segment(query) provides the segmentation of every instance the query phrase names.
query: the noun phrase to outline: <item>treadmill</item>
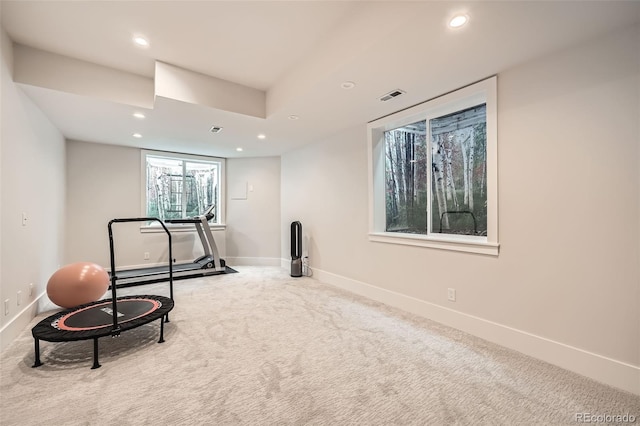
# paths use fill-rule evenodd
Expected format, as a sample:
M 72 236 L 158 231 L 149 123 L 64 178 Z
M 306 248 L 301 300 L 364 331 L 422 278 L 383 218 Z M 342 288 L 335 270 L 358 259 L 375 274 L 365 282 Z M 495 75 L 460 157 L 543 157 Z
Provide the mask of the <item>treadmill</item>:
M 193 224 L 197 231 L 204 250 L 204 254 L 191 262 L 173 263 L 173 279 L 175 280 L 227 273 L 225 260 L 220 258 L 219 253 L 208 222 L 215 217 L 215 205 L 210 205 L 202 215 L 184 219 L 166 219 L 164 223 L 183 224 Z M 120 270 L 116 270 L 115 281 L 117 287 L 123 287 L 169 281 L 169 269 L 167 265 L 154 267 Z

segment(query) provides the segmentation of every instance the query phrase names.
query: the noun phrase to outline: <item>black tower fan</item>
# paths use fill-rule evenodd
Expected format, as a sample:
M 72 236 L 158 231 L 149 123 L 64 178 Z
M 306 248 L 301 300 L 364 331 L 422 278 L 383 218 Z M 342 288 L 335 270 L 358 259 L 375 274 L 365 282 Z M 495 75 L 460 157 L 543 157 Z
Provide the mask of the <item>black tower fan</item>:
M 302 226 L 299 221 L 295 221 L 291 223 L 291 258 L 292 256 L 291 264 L 291 277 L 302 277 Z

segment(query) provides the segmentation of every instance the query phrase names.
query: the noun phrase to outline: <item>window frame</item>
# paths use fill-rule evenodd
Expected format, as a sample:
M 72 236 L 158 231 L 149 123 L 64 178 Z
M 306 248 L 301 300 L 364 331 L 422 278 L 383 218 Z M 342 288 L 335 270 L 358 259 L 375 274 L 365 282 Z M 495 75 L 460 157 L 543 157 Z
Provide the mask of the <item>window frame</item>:
M 368 147 L 369 237 L 370 241 L 466 252 L 497 256 L 499 252 L 498 227 L 498 204 L 497 97 L 497 76 L 489 78 L 373 121 L 367 124 Z M 430 119 L 465 109 L 486 102 L 486 123 L 487 141 L 486 145 L 487 177 L 487 236 L 471 236 L 439 233 L 413 234 L 386 231 L 385 182 L 385 151 L 384 132 L 423 120 L 427 120 L 427 163 L 431 164 L 431 152 Z M 429 173 L 428 193 L 431 200 L 431 173 Z
M 218 230 L 226 228 L 225 215 L 225 201 L 226 197 L 225 192 L 226 185 L 225 181 L 226 175 L 225 168 L 226 158 L 215 157 L 160 151 L 141 149 L 141 174 L 140 179 L 141 183 L 141 217 L 147 217 L 147 193 L 146 189 L 147 177 L 147 156 L 159 157 L 184 161 L 190 161 L 210 163 L 216 163 L 218 167 L 219 173 L 218 207 L 215 221 L 209 224 L 211 230 Z M 167 223 L 166 226 L 173 231 L 180 232 L 189 232 L 195 230 L 192 224 L 183 224 Z M 156 221 L 151 223 L 140 226 L 141 232 L 164 232 L 161 227 Z

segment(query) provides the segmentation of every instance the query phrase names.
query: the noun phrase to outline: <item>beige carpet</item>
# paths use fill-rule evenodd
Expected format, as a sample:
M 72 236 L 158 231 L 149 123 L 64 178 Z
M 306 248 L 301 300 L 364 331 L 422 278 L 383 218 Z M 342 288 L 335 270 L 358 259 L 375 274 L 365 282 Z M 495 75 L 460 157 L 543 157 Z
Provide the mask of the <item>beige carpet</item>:
M 119 339 L 100 338 L 100 369 L 91 370 L 92 341 L 68 343 L 42 343 L 42 367 L 33 370 L 33 341 L 28 328 L 0 357 L 0 423 L 4 425 L 340 425 L 351 424 L 374 425 L 465 425 L 576 424 L 576 413 L 605 416 L 631 414 L 640 423 L 640 398 L 614 389 L 449 328 L 333 288 L 310 278 L 291 278 L 280 268 L 238 267 L 239 273 L 175 283 L 176 306 L 165 329 L 166 343 L 157 344 L 158 322 L 122 334 Z M 121 293 L 168 295 L 163 284 L 128 289 Z

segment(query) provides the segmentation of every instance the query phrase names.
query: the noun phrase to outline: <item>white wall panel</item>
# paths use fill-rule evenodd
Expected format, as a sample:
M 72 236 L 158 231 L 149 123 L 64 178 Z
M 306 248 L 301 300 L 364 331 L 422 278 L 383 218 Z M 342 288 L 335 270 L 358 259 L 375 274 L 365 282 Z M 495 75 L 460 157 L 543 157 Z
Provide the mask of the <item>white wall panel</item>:
M 12 80 L 12 45 L 4 31 L 0 30 L 2 41 L 1 85 L 0 210 L 1 247 L 0 252 L 0 349 L 4 349 L 35 315 L 37 297 L 45 292 L 47 280 L 63 261 L 65 206 L 65 143 L 62 135 Z M 4 311 L 7 300 L 8 311 Z
M 301 220 L 311 264 L 325 275 L 381 289 L 367 293 L 382 300 L 391 293 L 490 323 L 585 352 L 618 365 L 640 380 L 640 245 L 639 234 L 640 198 L 639 154 L 640 134 L 638 123 L 640 71 L 639 28 L 634 27 L 498 74 L 499 230 L 501 250 L 497 258 L 485 256 L 371 242 L 367 240 L 368 205 L 365 122 L 328 140 L 282 155 L 282 259 L 289 258 L 288 224 L 293 220 Z M 447 302 L 447 288 L 456 288 L 457 302 Z M 509 346 L 508 336 L 496 332 L 492 339 Z M 561 364 L 565 361 L 549 351 L 547 360 Z M 627 386 L 610 377 L 614 385 Z M 589 375 L 588 365 L 580 373 Z M 595 372 L 590 376 L 607 380 Z
M 262 259 L 280 259 L 280 157 L 263 157 L 261 158 L 236 158 L 227 160 L 227 187 L 233 189 L 228 192 L 227 209 L 227 253 L 230 265 L 240 262 L 257 262 Z

